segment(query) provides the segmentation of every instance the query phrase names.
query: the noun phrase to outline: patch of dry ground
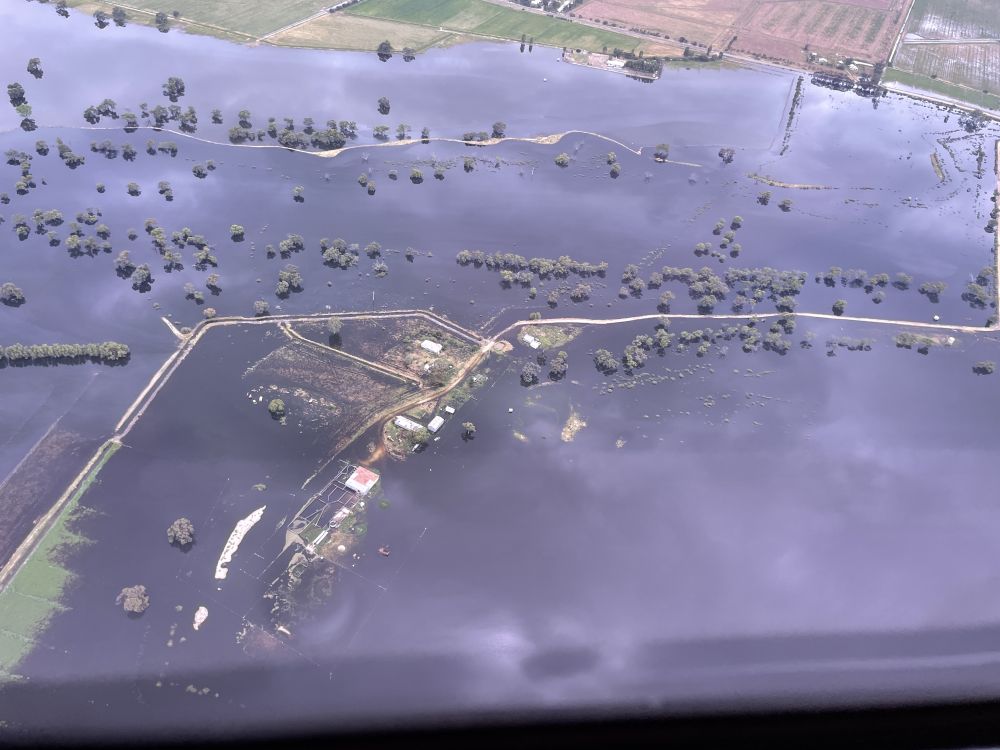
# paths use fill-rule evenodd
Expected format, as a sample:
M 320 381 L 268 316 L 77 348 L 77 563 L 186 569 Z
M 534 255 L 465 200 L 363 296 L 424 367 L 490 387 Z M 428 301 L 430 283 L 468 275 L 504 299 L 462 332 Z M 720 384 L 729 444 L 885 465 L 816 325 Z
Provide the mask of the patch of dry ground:
M 706 48 L 710 46 L 716 51 L 727 48 L 748 54 L 787 61 L 799 65 L 807 62 L 806 48 L 828 58 L 851 57 L 867 61 L 884 60 L 890 52 L 911 0 L 591 0 L 576 10 L 577 14 L 588 19 L 622 24 L 627 28 L 658 32 L 668 38 Z
M 286 46 L 356 50 L 373 50 L 381 41 L 388 39 L 397 50 L 409 47 L 419 51 L 431 46 L 447 43 L 454 34 L 426 27 L 375 18 L 370 18 L 341 13 L 325 15 L 280 33 L 268 39 L 269 43 Z
M 728 42 L 728 36 L 734 23 L 745 10 L 751 0 L 590 0 L 574 11 L 578 16 L 599 22 L 608 21 L 624 24 L 627 29 L 636 28 L 659 32 L 674 40 L 684 39 L 709 46 Z

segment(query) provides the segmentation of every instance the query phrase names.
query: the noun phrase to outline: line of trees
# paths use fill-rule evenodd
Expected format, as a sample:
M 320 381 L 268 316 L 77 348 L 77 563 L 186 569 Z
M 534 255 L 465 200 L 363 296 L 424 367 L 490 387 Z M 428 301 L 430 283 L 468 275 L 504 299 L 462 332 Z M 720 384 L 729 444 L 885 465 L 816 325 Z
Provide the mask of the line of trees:
M 10 365 L 33 364 L 78 363 L 89 361 L 103 363 L 126 363 L 131 355 L 127 345 L 111 341 L 98 343 L 72 344 L 40 344 L 26 345 L 17 343 L 1 348 L 3 362 Z

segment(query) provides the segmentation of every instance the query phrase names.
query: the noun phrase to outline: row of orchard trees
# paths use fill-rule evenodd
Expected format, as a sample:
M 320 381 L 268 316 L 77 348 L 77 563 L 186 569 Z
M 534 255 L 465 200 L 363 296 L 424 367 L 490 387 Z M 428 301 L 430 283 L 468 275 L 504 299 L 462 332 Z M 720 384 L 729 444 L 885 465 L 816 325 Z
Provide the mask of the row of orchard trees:
M 38 344 L 28 345 L 17 343 L 4 347 L 0 347 L 0 354 L 4 362 L 11 364 L 22 364 L 60 362 L 70 362 L 84 360 L 103 362 L 123 362 L 128 360 L 130 353 L 128 345 L 110 341 L 100 343 L 48 344 Z

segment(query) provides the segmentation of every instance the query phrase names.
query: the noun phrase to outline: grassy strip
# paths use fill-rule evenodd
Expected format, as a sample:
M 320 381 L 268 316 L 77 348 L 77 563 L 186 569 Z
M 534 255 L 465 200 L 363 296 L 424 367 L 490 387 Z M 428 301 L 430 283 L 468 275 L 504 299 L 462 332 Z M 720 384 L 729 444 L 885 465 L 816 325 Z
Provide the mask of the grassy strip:
M 0 681 L 15 677 L 13 671 L 20 662 L 34 647 L 36 637 L 45 627 L 53 615 L 65 609 L 59 602 L 63 592 L 75 575 L 60 563 L 61 554 L 65 549 L 85 545 L 88 540 L 70 529 L 69 525 L 79 514 L 82 509 L 79 502 L 108 460 L 121 447 L 120 443 L 109 441 L 102 446 L 100 458 L 77 487 L 49 530 L 44 535 L 0 595 Z
M 957 85 L 938 79 L 932 79 L 928 77 L 893 68 L 885 71 L 883 78 L 886 81 L 892 81 L 965 102 L 980 108 L 989 109 L 1000 111 L 1000 96 L 993 94 L 985 94 L 980 91 Z

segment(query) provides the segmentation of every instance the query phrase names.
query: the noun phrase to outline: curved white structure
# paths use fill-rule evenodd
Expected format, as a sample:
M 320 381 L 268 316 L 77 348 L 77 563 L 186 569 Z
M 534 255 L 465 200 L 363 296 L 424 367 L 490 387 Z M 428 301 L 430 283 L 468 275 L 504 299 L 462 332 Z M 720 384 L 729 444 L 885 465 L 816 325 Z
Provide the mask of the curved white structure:
M 220 580 L 225 579 L 228 573 L 227 564 L 231 562 L 232 558 L 246 534 L 261 518 L 266 507 L 266 505 L 259 508 L 245 518 L 238 522 L 225 545 L 216 567 L 215 578 Z

